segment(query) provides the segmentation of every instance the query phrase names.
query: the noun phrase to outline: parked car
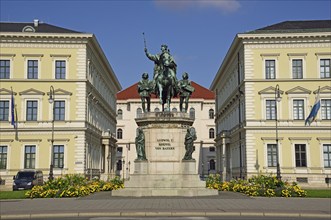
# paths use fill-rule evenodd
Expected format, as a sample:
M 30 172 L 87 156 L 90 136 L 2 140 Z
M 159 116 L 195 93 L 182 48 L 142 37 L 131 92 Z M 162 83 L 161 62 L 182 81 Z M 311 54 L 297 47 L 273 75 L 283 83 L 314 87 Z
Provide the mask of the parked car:
M 34 186 L 39 185 L 43 185 L 43 175 L 42 171 L 39 170 L 28 169 L 19 171 L 18 172 L 16 176 L 14 176 L 13 186 L 13 190 L 19 190 L 32 189 L 33 187 Z

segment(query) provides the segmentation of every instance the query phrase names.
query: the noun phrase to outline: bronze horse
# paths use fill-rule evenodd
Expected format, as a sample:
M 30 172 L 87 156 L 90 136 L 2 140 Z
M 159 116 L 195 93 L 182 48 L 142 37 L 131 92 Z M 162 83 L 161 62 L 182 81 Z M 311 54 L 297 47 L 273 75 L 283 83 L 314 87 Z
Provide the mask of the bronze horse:
M 175 64 L 171 61 L 171 56 L 168 52 L 164 52 L 160 57 L 159 61 L 161 65 L 158 75 L 155 79 L 156 88 L 156 93 L 159 97 L 160 99 L 160 103 L 162 106 L 162 111 L 170 111 L 170 108 L 171 98 L 176 95 L 176 74 L 175 72 L 176 68 Z M 164 108 L 164 104 L 166 104 L 166 108 Z

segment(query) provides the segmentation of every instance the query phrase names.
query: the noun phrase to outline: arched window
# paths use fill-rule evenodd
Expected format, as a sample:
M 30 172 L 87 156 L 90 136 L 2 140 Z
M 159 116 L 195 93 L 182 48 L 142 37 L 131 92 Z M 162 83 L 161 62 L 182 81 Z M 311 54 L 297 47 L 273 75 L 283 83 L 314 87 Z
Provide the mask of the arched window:
M 209 138 L 211 138 L 211 139 L 215 137 L 214 130 L 214 128 L 210 128 L 209 131 Z
M 215 110 L 211 109 L 209 111 L 209 119 L 214 119 L 214 111 Z
M 191 106 L 189 113 L 191 119 L 194 119 L 195 117 L 195 109 L 192 107 Z
M 160 112 L 160 110 L 157 106 L 154 111 L 155 112 Z
M 173 112 L 177 112 L 177 108 L 173 108 L 172 111 Z
M 138 108 L 136 112 L 136 116 L 137 118 L 141 118 L 142 116 L 142 109 L 140 108 Z
M 117 114 L 117 118 L 118 120 L 122 120 L 123 118 L 123 111 L 120 109 L 118 109 Z
M 216 164 L 214 159 L 211 159 L 209 162 L 209 170 L 215 170 L 215 169 L 216 165 L 215 167 Z
M 118 130 L 117 128 L 117 139 L 122 139 L 123 137 L 123 130 L 119 128 Z

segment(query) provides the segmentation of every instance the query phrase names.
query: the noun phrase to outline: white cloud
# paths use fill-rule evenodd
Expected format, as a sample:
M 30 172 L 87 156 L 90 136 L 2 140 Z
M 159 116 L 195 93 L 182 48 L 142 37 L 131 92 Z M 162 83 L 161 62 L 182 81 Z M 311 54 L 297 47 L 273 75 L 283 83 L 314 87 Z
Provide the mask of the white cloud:
M 186 9 L 192 7 L 216 8 L 219 9 L 224 12 L 233 12 L 239 9 L 241 5 L 240 4 L 238 0 L 155 0 L 156 5 L 160 6 L 161 7 L 165 7 L 170 9 L 181 10 Z
M 226 12 L 233 12 L 239 9 L 240 7 L 240 3 L 236 0 L 198 0 L 197 2 L 200 6 L 207 7 L 216 7 Z

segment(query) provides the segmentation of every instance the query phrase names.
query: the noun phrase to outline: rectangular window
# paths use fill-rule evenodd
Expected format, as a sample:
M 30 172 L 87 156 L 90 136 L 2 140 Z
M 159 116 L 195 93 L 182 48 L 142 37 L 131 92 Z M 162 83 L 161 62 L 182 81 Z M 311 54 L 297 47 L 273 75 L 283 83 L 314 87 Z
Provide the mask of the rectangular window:
M 37 121 L 38 104 L 38 102 L 36 101 L 27 101 L 27 105 L 26 118 L 27 121 Z
M 304 115 L 304 100 L 293 100 L 293 119 L 296 120 L 303 120 L 305 116 Z
M 55 61 L 55 78 L 58 79 L 65 79 L 66 77 L 66 61 L 61 60 L 59 61 Z
M 307 166 L 306 161 L 306 145 L 304 144 L 295 144 L 295 153 L 296 167 L 305 167 Z
M 331 78 L 330 71 L 330 63 L 331 59 L 321 59 L 320 62 L 320 77 L 323 78 Z
M 322 120 L 330 120 L 331 118 L 331 99 L 322 99 L 321 102 L 321 108 Z
M 55 101 L 54 104 L 54 120 L 57 121 L 64 121 L 65 119 L 65 101 Z
M 117 151 L 118 153 L 122 153 L 123 151 L 123 147 L 117 147 Z
M 0 60 L 0 79 L 9 79 L 10 73 L 10 60 Z
M 266 79 L 275 79 L 275 71 L 276 73 L 275 66 L 275 60 L 266 60 L 265 63 L 265 75 Z
M 27 78 L 30 79 L 38 79 L 38 60 L 28 60 L 28 64 L 27 71 L 28 71 Z
M 293 79 L 302 79 L 303 77 L 303 63 L 302 59 L 293 59 L 292 62 L 292 71 Z
M 327 168 L 331 168 L 331 144 L 323 144 L 323 151 L 324 167 Z
M 268 167 L 276 167 L 277 165 L 277 145 L 275 144 L 268 144 L 267 147 L 267 153 Z
M 0 101 L 0 121 L 8 121 L 9 119 L 9 101 Z
M 7 167 L 7 146 L 0 146 L 0 169 L 6 169 Z
M 276 118 L 276 101 L 274 100 L 266 100 L 266 119 L 269 120 L 275 120 Z
M 215 147 L 209 147 L 209 151 L 211 152 L 215 152 Z
M 53 162 L 54 168 L 63 168 L 64 166 L 64 145 L 54 145 L 53 148 Z
M 26 145 L 25 148 L 24 166 L 25 169 L 34 169 L 35 167 L 36 150 L 36 146 L 34 145 Z

